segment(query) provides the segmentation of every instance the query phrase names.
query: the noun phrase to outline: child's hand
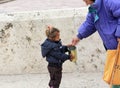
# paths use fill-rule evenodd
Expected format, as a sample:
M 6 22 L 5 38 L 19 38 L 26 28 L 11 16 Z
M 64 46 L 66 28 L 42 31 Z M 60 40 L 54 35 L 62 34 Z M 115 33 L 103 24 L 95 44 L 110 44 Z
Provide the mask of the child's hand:
M 70 61 L 72 61 L 75 56 L 72 54 L 70 54 Z

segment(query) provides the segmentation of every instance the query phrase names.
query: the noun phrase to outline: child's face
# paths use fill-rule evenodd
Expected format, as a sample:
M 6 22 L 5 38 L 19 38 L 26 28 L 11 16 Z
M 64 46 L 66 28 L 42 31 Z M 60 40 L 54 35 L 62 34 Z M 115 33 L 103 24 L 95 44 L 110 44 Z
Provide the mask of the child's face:
M 57 41 L 61 40 L 60 39 L 60 32 L 56 32 L 56 36 L 54 40 Z

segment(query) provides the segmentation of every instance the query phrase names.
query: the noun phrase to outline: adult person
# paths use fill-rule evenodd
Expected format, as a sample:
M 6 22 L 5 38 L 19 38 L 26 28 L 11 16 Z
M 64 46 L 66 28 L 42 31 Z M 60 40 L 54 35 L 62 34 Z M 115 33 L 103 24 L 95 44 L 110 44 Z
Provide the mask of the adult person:
M 90 5 L 88 9 L 88 13 L 85 21 L 79 28 L 78 30 L 78 34 L 72 39 L 72 45 L 76 45 L 78 42 L 84 38 L 85 38 L 91 35 L 97 31 L 98 31 L 99 34 L 103 42 L 105 49 L 108 50 L 116 49 L 118 44 L 119 41 L 120 43 L 120 0 L 82 0 L 88 5 Z M 112 88 L 120 88 L 120 85 L 113 85 Z

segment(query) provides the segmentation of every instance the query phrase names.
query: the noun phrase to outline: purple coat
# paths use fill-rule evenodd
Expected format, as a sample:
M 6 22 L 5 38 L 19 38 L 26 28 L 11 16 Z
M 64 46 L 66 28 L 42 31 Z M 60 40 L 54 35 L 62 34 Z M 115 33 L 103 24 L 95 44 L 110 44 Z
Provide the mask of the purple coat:
M 89 7 L 89 11 L 87 17 L 86 16 L 86 21 L 82 24 L 78 30 L 78 34 L 77 36 L 81 39 L 85 38 L 89 36 L 95 32 L 98 31 L 99 34 L 103 41 L 103 43 L 107 49 L 116 49 L 117 47 L 118 41 L 117 43 L 117 38 L 120 38 L 120 0 L 96 0 L 95 3 L 94 3 Z

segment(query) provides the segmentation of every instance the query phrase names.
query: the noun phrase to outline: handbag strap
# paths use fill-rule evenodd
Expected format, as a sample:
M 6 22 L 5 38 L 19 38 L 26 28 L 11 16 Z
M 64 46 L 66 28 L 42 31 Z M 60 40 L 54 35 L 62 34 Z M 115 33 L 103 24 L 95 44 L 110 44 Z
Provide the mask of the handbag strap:
M 110 88 L 112 88 L 112 83 L 116 69 L 115 67 L 117 64 L 119 54 L 120 48 L 120 42 L 118 42 L 117 50 L 115 60 L 115 64 L 114 62 L 113 69 L 111 79 L 110 84 Z

